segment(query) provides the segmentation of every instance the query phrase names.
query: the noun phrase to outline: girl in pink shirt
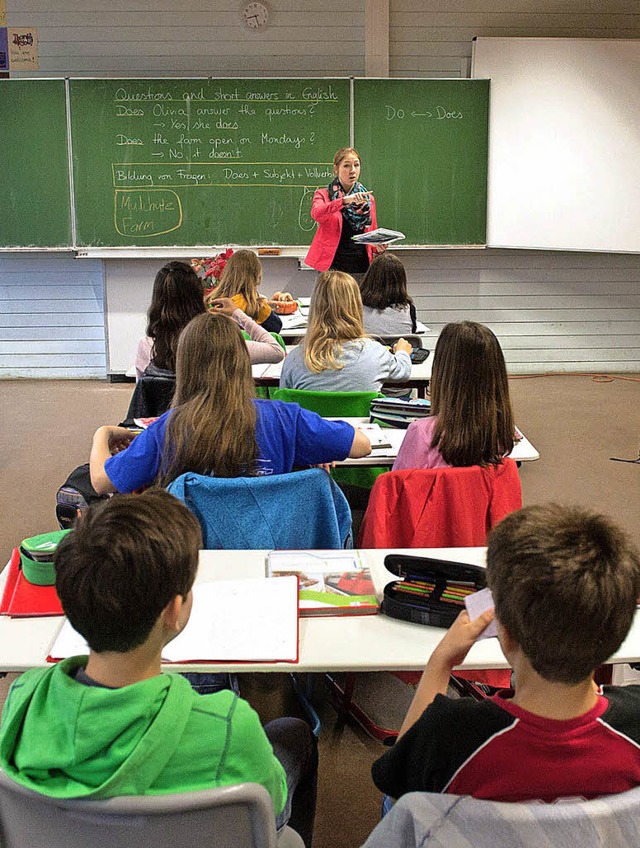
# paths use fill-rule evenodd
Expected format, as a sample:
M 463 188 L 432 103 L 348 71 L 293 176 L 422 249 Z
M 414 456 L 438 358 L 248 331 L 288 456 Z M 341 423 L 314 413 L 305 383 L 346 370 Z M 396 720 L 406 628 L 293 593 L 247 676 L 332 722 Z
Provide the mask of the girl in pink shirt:
M 477 322 L 448 323 L 442 330 L 435 349 L 431 382 L 431 417 L 410 424 L 392 470 L 499 464 L 513 449 L 515 430 L 504 357 L 497 338 L 490 329 Z

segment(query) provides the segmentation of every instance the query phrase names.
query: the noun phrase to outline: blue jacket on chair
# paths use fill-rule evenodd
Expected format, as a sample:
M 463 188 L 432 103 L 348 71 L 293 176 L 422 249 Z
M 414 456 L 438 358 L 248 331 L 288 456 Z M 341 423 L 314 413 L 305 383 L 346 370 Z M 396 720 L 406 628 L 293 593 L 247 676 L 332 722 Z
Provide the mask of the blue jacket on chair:
M 315 548 L 338 549 L 352 546 L 350 508 L 342 492 L 323 469 L 314 468 L 292 473 L 255 477 L 223 478 L 209 477 L 189 472 L 180 476 L 169 485 L 168 491 L 183 501 L 196 516 L 201 524 L 204 549 L 300 549 Z

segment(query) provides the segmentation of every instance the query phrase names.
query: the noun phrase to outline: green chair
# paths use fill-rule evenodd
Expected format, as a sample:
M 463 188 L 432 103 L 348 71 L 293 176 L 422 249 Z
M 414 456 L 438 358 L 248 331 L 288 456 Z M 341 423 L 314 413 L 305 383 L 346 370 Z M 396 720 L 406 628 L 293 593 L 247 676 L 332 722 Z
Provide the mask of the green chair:
M 377 392 L 337 392 L 311 391 L 283 388 L 272 390 L 271 397 L 279 400 L 298 403 L 301 407 L 315 412 L 324 417 L 368 417 L 370 413 L 370 401 L 375 398 L 384 396 Z
M 333 392 L 313 391 L 279 388 L 270 390 L 271 399 L 297 403 L 302 407 L 325 417 L 368 417 L 370 413 L 370 403 L 372 399 L 385 396 L 377 392 Z M 337 483 L 366 489 L 370 489 L 379 475 L 389 469 L 384 467 L 368 466 L 364 467 L 341 467 L 332 470 L 332 476 Z
M 282 349 L 286 351 L 286 345 L 284 340 L 280 334 L 276 332 L 271 332 L 272 337 L 275 339 L 282 348 Z M 243 337 L 247 340 L 252 340 L 250 335 L 246 330 L 241 330 Z

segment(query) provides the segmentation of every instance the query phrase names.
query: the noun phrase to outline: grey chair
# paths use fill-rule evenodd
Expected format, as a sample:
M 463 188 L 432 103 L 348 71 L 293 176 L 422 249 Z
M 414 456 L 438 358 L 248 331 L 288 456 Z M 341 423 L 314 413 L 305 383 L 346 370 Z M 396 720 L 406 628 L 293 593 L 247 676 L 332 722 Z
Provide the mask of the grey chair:
M 589 801 L 558 801 L 552 804 L 530 803 L 506 803 L 475 799 L 469 796 L 413 792 L 402 796 L 372 832 L 362 848 L 468 848 L 540 848 L 546 846 L 557 848 L 637 848 L 640 844 L 640 787 L 618 794 L 605 796 Z
M 251 783 L 179 794 L 113 798 L 106 800 L 59 799 L 48 797 L 21 786 L 0 771 L 0 847 L 5 848 L 304 848 L 302 838 L 288 826 L 277 836 L 272 803 L 269 794 L 263 786 Z

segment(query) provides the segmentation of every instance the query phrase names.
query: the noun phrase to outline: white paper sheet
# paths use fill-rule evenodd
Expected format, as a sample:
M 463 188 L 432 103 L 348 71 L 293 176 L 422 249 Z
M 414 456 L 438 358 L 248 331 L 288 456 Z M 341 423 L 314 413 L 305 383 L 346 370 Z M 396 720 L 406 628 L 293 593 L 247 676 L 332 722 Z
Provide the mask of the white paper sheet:
M 492 594 L 490 588 L 485 588 L 466 597 L 465 604 L 470 620 L 474 620 L 480 616 L 483 612 L 494 608 L 494 604 Z M 497 630 L 495 618 L 479 636 L 477 640 L 489 638 L 497 637 Z
M 296 577 L 272 579 L 247 579 L 199 584 L 194 587 L 192 615 L 183 632 L 165 647 L 162 658 L 165 662 L 210 661 L 232 662 L 241 661 L 296 661 L 298 653 L 298 581 Z M 51 649 L 50 656 L 56 660 L 75 655 L 88 653 L 88 646 L 66 619 Z

